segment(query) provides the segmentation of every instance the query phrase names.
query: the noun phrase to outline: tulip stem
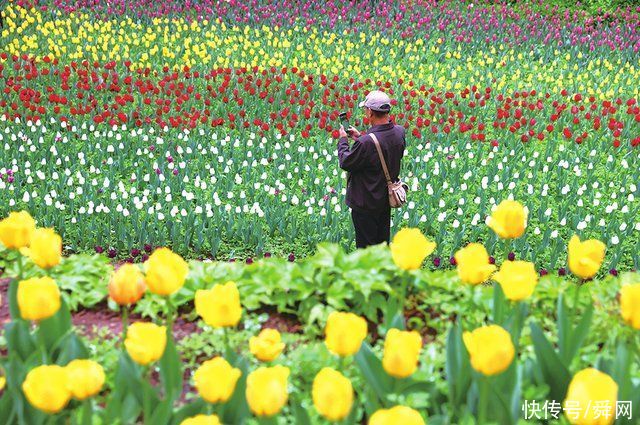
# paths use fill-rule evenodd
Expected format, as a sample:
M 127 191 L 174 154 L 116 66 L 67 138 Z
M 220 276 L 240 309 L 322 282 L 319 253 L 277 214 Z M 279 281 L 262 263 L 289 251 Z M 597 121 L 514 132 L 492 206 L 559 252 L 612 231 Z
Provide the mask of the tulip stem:
M 487 402 L 488 394 L 488 386 L 489 382 L 488 377 L 483 375 L 480 380 L 480 390 L 478 412 L 478 416 L 479 424 L 483 424 L 486 423 Z
M 48 362 L 46 347 L 46 341 L 45 343 L 44 333 L 42 332 L 42 328 L 38 328 L 37 332 L 38 336 L 38 340 L 40 345 L 40 347 L 42 354 L 42 364 L 47 364 Z
M 175 312 L 175 308 L 171 300 L 170 296 L 166 296 L 166 303 L 168 311 L 167 316 L 167 327 L 169 331 L 172 335 L 172 328 L 174 320 Z
M 93 409 L 92 403 L 90 399 L 85 399 L 82 403 L 82 424 L 85 425 L 91 425 L 92 423 Z
M 128 305 L 124 305 L 123 307 L 122 305 L 122 342 L 124 343 L 128 329 L 128 325 L 129 309 Z

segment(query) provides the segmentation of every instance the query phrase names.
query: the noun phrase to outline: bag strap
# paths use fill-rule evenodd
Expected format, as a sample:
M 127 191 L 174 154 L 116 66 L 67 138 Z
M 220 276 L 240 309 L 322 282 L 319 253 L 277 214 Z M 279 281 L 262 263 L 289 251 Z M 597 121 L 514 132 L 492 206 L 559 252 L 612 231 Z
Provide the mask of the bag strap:
M 381 147 L 377 138 L 375 134 L 373 133 L 369 133 L 375 144 L 382 166 L 387 182 L 389 185 L 391 182 L 391 178 L 382 152 Z

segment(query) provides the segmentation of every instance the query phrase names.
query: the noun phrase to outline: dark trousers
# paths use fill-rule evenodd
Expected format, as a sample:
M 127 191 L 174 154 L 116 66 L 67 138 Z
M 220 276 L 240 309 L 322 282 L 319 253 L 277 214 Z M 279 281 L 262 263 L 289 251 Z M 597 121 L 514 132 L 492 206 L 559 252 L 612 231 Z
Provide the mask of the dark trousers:
M 363 248 L 372 245 L 376 245 L 385 242 L 389 243 L 390 237 L 390 208 L 379 212 L 364 212 L 352 210 L 351 214 L 355 230 L 357 248 Z

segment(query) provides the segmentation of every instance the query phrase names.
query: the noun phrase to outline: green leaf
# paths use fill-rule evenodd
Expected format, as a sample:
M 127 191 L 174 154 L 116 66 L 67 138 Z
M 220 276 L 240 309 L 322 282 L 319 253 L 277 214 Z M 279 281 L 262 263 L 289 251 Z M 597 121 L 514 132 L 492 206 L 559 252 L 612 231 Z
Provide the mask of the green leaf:
M 55 362 L 60 365 L 65 365 L 75 359 L 79 359 L 88 358 L 90 354 L 83 342 L 83 340 L 74 333 L 68 333 L 63 339 L 58 346 L 59 348 L 59 352 Z
M 295 425 L 311 425 L 311 421 L 306 409 L 303 408 L 299 402 L 295 401 L 296 402 L 291 403 L 291 407 L 295 421 Z
M 382 365 L 382 363 L 374 353 L 367 342 L 363 342 L 360 349 L 354 357 L 357 364 L 363 376 L 368 384 L 373 390 L 381 403 L 384 404 L 385 401 L 388 394 L 392 393 L 392 378 L 387 374 Z
M 164 391 L 164 397 L 169 400 L 174 401 L 181 395 L 183 387 L 183 381 L 182 364 L 173 339 L 171 329 L 167 329 L 167 342 L 164 353 L 159 362 L 159 369 L 160 377 Z
M 7 295 L 9 305 L 10 317 L 13 319 L 20 319 L 21 317 L 19 307 L 17 301 L 18 279 L 10 279 Z
M 234 355 L 233 358 L 226 358 L 233 367 L 240 369 L 242 374 L 236 383 L 236 387 L 232 396 L 225 404 L 221 417 L 223 423 L 238 424 L 242 424 L 250 414 L 249 407 L 246 400 L 246 382 L 249 371 L 249 363 L 245 358 L 240 355 Z
M 20 319 L 16 319 L 5 325 L 5 337 L 7 342 L 7 346 L 10 355 L 13 354 L 17 355 L 24 362 L 32 353 L 36 351 L 36 343 L 31 333 L 30 334 L 29 322 Z
M 449 387 L 449 400 L 456 409 L 463 402 L 471 384 L 471 372 L 468 354 L 463 342 L 460 327 L 456 324 L 451 327 L 447 336 L 446 351 L 446 360 L 445 369 L 447 380 Z
M 171 420 L 172 425 L 178 425 L 185 419 L 205 412 L 205 410 L 207 407 L 207 403 L 201 398 L 197 398 L 196 400 L 190 403 L 185 405 L 178 410 L 176 412 L 173 417 L 172 422 Z
M 53 349 L 59 342 L 71 329 L 72 323 L 70 311 L 64 299 L 62 299 L 60 308 L 53 316 L 40 322 L 37 331 L 44 342 L 47 352 L 51 353 Z
M 549 397 L 554 400 L 564 400 L 571 377 L 569 371 L 544 335 L 540 327 L 534 323 L 530 323 L 531 334 L 538 365 L 541 371 L 545 381 L 550 386 Z

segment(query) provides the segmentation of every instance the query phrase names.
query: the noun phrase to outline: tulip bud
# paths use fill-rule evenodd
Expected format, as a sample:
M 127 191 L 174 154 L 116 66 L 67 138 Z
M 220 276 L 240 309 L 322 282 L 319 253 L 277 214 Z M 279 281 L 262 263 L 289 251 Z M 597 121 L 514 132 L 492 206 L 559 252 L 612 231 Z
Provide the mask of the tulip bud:
M 583 279 L 588 279 L 593 277 L 598 271 L 604 259 L 606 246 L 603 242 L 593 239 L 581 241 L 577 235 L 573 235 L 568 244 L 568 260 L 569 268 L 573 274 Z
M 255 357 L 261 361 L 271 361 L 278 357 L 285 347 L 285 344 L 281 342 L 281 334 L 275 329 L 263 329 L 257 337 L 253 336 L 250 339 L 249 343 L 250 351 Z
M 196 311 L 207 325 L 215 328 L 236 326 L 240 320 L 242 313 L 242 307 L 240 301 L 240 296 L 235 282 L 230 281 L 222 285 L 215 285 L 211 290 L 197 290 L 195 294 L 195 305 Z
M 167 331 L 165 326 L 160 326 L 147 322 L 136 322 L 129 326 L 127 331 L 126 338 L 124 342 L 125 347 L 130 357 L 137 363 L 141 365 L 145 365 L 159 360 L 162 356 L 166 347 Z
M 61 305 L 60 294 L 59 288 L 53 279 L 47 276 L 37 278 L 32 278 L 18 282 L 17 300 L 21 316 L 24 320 L 40 321 L 48 318 L 56 314 Z
M 369 419 L 368 425 L 425 425 L 425 422 L 419 412 L 406 406 L 396 406 L 390 409 L 378 409 Z
M 188 265 L 180 255 L 173 253 L 169 248 L 160 248 L 152 253 L 148 260 L 144 263 L 146 272 L 146 282 L 151 292 L 160 295 L 169 295 L 177 291 L 183 286 L 189 270 Z
M 499 374 L 506 370 L 510 365 L 515 355 L 515 348 L 512 341 L 511 336 L 506 330 L 497 325 L 491 325 L 478 328 L 471 332 L 463 332 L 463 341 L 469 353 L 471 366 L 477 371 L 488 376 Z
M 290 372 L 288 368 L 278 365 L 270 368 L 265 367 L 261 367 L 249 374 L 247 378 L 246 399 L 251 410 L 256 416 L 265 417 L 270 417 L 280 412 L 288 400 L 287 383 Z
M 405 378 L 416 372 L 420 352 L 422 345 L 422 340 L 418 332 L 414 331 L 401 331 L 392 327 L 388 332 L 384 342 L 383 367 L 388 374 L 397 378 Z
M 473 285 L 477 285 L 486 281 L 496 269 L 495 265 L 489 263 L 489 256 L 484 246 L 477 243 L 470 243 L 465 247 L 457 251 L 454 256 L 457 267 L 458 276 L 463 282 Z
M 403 228 L 394 237 L 390 245 L 391 256 L 395 264 L 402 270 L 415 270 L 420 268 L 425 258 L 433 252 L 436 246 L 434 242 L 429 241 L 418 228 Z
M 349 413 L 352 407 L 353 401 L 353 388 L 350 380 L 337 371 L 326 366 L 318 373 L 314 379 L 312 389 L 312 396 L 314 405 L 319 414 L 331 421 L 339 421 L 345 418 Z
M 67 370 L 69 386 L 71 392 L 74 398 L 81 400 L 91 397 L 99 393 L 105 381 L 105 374 L 101 365 L 94 361 L 82 359 L 77 359 L 70 362 L 65 368 Z
M 620 301 L 621 315 L 624 321 L 634 329 L 640 330 L 640 283 L 635 284 L 626 285 L 621 288 L 620 293 Z
M 51 414 L 59 412 L 66 407 L 72 395 L 69 389 L 68 374 L 66 369 L 61 366 L 55 365 L 42 365 L 33 369 L 28 372 L 22 385 L 22 389 L 27 399 L 32 406 L 46 413 Z
M 135 303 L 141 298 L 146 288 L 143 275 L 139 268 L 132 264 L 123 264 L 113 274 L 108 286 L 109 297 L 119 305 L 127 305 Z
M 29 246 L 32 236 L 36 229 L 35 221 L 28 212 L 24 211 L 18 212 L 11 212 L 8 217 L 0 221 L 0 241 L 7 249 L 17 249 Z
M 223 357 L 217 357 L 206 361 L 196 370 L 194 376 L 195 386 L 200 396 L 209 403 L 224 403 L 233 395 L 237 382 L 241 375 L 241 370 L 232 367 Z
M 488 225 L 500 238 L 507 239 L 517 238 L 523 235 L 527 224 L 527 213 L 523 205 L 516 201 L 510 200 L 503 200 L 496 208 L 488 220 Z
M 48 228 L 37 228 L 32 234 L 29 247 L 20 248 L 20 251 L 23 255 L 28 256 L 35 264 L 44 269 L 48 269 L 59 264 L 62 257 L 62 240 L 60 236 L 55 233 L 54 229 Z
M 514 301 L 520 301 L 530 297 L 533 293 L 538 281 L 538 276 L 533 263 L 524 261 L 507 261 L 502 264 L 500 270 L 494 274 L 493 279 L 499 283 L 507 299 Z
M 613 424 L 615 417 L 615 411 L 618 394 L 618 386 L 614 380 L 608 375 L 593 368 L 588 368 L 580 371 L 574 375 L 569 385 L 564 405 L 565 409 L 565 415 L 571 424 L 578 425 L 608 425 Z M 603 408 L 594 409 L 594 403 L 598 403 Z M 570 414 L 572 412 L 579 411 L 579 415 Z
M 179 425 L 222 425 L 217 415 L 208 415 L 200 414 L 193 417 L 187 418 L 182 421 Z
M 331 353 L 341 356 L 347 356 L 352 355 L 358 352 L 364 339 L 367 337 L 367 324 L 364 319 L 352 313 L 338 312 L 334 311 L 329 315 L 325 329 L 325 344 Z

